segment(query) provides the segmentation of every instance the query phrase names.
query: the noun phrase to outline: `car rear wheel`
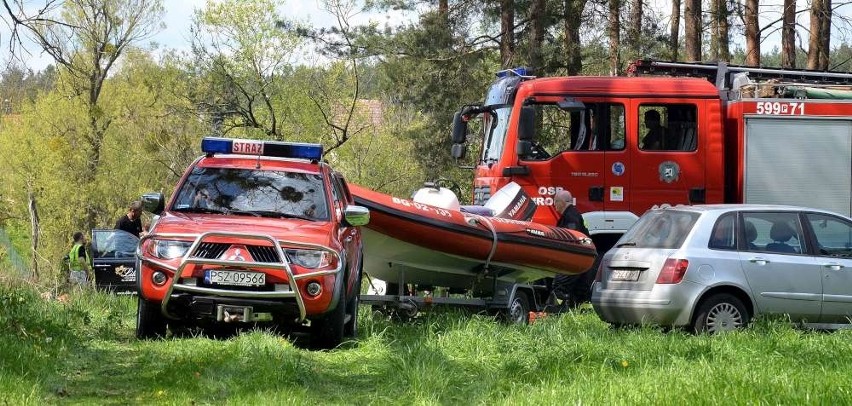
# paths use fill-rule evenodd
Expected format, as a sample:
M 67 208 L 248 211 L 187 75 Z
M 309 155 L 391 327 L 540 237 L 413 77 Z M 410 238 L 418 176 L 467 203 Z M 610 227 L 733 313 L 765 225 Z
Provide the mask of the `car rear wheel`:
M 745 327 L 750 322 L 750 316 L 747 311 L 741 300 L 731 294 L 723 293 L 711 296 L 702 301 L 697 309 L 696 315 L 693 324 L 693 330 L 698 333 L 709 333 L 711 334 L 723 331 L 729 331 Z
M 311 337 L 316 346 L 322 349 L 332 349 L 336 347 L 343 341 L 345 324 L 346 306 L 343 283 L 341 283 L 337 293 L 339 298 L 335 309 L 316 320 L 312 320 L 311 325 Z
M 505 314 L 507 322 L 515 324 L 529 324 L 529 314 L 530 308 L 528 296 L 525 292 L 518 290 L 515 295 L 510 305 Z
M 151 339 L 164 337 L 166 333 L 167 325 L 165 317 L 161 314 L 160 306 L 139 296 L 138 299 L 137 316 L 136 337 L 139 339 Z

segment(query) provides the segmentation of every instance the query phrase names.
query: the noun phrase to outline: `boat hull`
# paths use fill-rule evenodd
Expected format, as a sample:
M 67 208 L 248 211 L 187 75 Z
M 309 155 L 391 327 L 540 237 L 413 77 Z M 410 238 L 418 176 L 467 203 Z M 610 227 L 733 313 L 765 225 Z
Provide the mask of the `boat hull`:
M 351 190 L 358 204 L 370 208 L 371 220 L 363 231 L 365 273 L 391 283 L 401 282 L 457 288 L 470 288 L 494 277 L 504 282 L 522 283 L 553 276 L 558 273 L 577 274 L 585 271 L 593 264 L 596 254 L 594 246 L 586 236 L 578 232 L 524 221 L 482 216 L 445 209 L 394 197 L 352 185 Z

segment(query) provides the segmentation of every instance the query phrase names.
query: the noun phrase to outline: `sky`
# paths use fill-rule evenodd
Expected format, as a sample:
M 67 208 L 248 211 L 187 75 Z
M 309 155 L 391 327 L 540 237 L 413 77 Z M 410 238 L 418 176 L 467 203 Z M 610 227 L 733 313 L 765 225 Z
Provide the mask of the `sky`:
M 149 41 L 157 42 L 162 48 L 189 50 L 189 29 L 194 8 L 203 7 L 207 0 L 164 0 L 165 14 L 164 19 L 165 29 L 153 36 Z M 285 17 L 310 23 L 315 26 L 329 27 L 335 25 L 333 18 L 328 12 L 322 9 L 322 0 L 288 0 L 282 12 Z M 412 21 L 416 16 L 402 14 L 401 12 L 393 12 L 389 15 L 361 13 L 352 18 L 351 24 L 356 25 L 372 21 L 381 24 L 397 24 L 402 21 Z M 761 26 L 780 18 L 781 0 L 761 0 Z M 51 62 L 50 58 L 43 53 L 39 53 L 36 47 L 31 46 L 31 55 L 26 58 L 26 65 L 35 70 L 41 70 Z M 5 24 L 0 24 L 0 61 L 8 61 L 9 29 Z M 848 36 L 844 37 L 841 28 L 852 29 L 849 23 L 844 22 L 839 18 L 835 18 L 832 36 L 833 45 L 839 44 L 841 40 L 850 40 Z M 770 52 L 774 46 L 780 46 L 780 32 L 766 32 L 761 48 L 762 52 Z M 667 16 L 671 7 L 669 0 L 649 0 L 650 11 Z M 835 12 L 835 17 L 852 15 L 852 5 L 845 5 Z M 804 27 L 809 26 L 809 13 L 800 13 L 797 22 Z M 807 32 L 800 28 L 800 34 L 805 50 L 807 47 Z M 743 44 L 745 40 L 735 35 L 732 39 L 734 43 Z M 43 0 L 29 0 L 28 4 L 43 4 Z M 806 7 L 805 1 L 798 0 L 798 8 Z M 668 18 L 664 17 L 664 23 L 668 23 Z

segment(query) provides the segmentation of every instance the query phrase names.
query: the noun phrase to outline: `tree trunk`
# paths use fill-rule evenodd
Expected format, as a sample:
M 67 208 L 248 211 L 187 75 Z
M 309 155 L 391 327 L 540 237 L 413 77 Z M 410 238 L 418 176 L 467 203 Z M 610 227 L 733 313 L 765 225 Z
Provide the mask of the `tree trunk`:
M 34 280 L 39 280 L 38 252 L 40 237 L 40 227 L 35 194 L 32 185 L 28 183 L 28 207 L 31 223 L 31 232 L 32 236 L 31 243 L 31 269 Z
M 585 4 L 585 0 L 564 0 L 565 47 L 566 53 L 566 63 L 567 75 L 571 76 L 580 74 L 582 70 L 582 60 L 580 34 L 581 15 Z
M 825 70 L 828 66 L 828 54 L 829 38 L 823 38 L 828 36 L 830 27 L 831 13 L 830 9 L 831 5 L 830 0 L 813 0 L 811 8 L 809 45 L 808 54 L 808 69 Z
M 448 0 L 439 0 L 438 9 L 438 13 L 444 17 L 448 16 L 449 9 L 448 4 Z
M 760 50 L 760 33 L 758 17 L 758 12 L 759 0 L 746 0 L 744 16 L 746 43 L 746 65 L 751 66 L 759 66 L 761 57 Z
M 642 22 L 643 12 L 643 0 L 633 0 L 633 6 L 631 10 L 628 48 L 631 49 L 630 59 L 635 60 L 641 58 L 643 55 L 641 43 Z
M 610 47 L 609 70 L 610 76 L 616 76 L 621 72 L 620 49 L 620 0 L 609 0 L 609 49 Z
M 796 68 L 796 62 L 795 33 L 796 0 L 784 0 L 783 8 L 781 50 L 781 68 Z
M 714 33 L 716 38 L 716 56 L 717 60 L 728 62 L 730 61 L 729 20 L 729 13 L 727 4 L 727 0 L 715 0 L 715 9 L 714 16 L 716 29 Z
M 500 50 L 501 64 L 503 68 L 507 68 L 513 64 L 514 50 L 514 0 L 501 0 L 501 33 L 502 31 L 500 46 Z
M 541 45 L 544 39 L 545 30 L 546 4 L 546 0 L 533 0 L 530 11 L 531 29 L 532 33 L 529 45 L 529 62 L 530 66 L 537 70 L 543 70 L 543 60 L 542 56 Z M 546 72 L 540 72 L 543 74 Z
M 678 58 L 679 38 L 681 10 L 681 0 L 672 0 L 671 18 L 670 35 L 670 40 L 669 44 L 671 55 L 671 60 L 676 62 Z
M 701 41 L 702 26 L 701 9 L 701 0 L 686 0 L 684 13 L 685 33 L 685 45 L 686 59 L 689 61 L 698 61 L 702 60 Z

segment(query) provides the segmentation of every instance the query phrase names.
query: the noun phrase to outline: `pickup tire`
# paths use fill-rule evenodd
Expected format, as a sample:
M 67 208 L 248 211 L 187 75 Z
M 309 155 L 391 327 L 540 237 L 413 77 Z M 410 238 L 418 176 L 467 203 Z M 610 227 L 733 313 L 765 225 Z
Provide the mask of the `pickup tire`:
M 137 339 L 152 339 L 161 338 L 166 335 L 167 325 L 165 317 L 161 314 L 160 306 L 141 297 L 141 294 L 138 298 L 136 333 Z
M 321 349 L 332 349 L 336 347 L 343 341 L 344 335 L 346 310 L 345 285 L 341 283 L 337 293 L 339 299 L 335 309 L 320 318 L 311 321 L 311 339 L 315 346 Z
M 344 329 L 344 336 L 348 338 L 353 338 L 357 336 L 358 324 L 358 314 L 360 303 L 360 297 L 362 276 L 363 270 L 359 269 L 356 281 L 353 287 L 352 297 L 347 301 L 346 312 L 346 316 L 349 316 L 349 320 L 345 322 Z

